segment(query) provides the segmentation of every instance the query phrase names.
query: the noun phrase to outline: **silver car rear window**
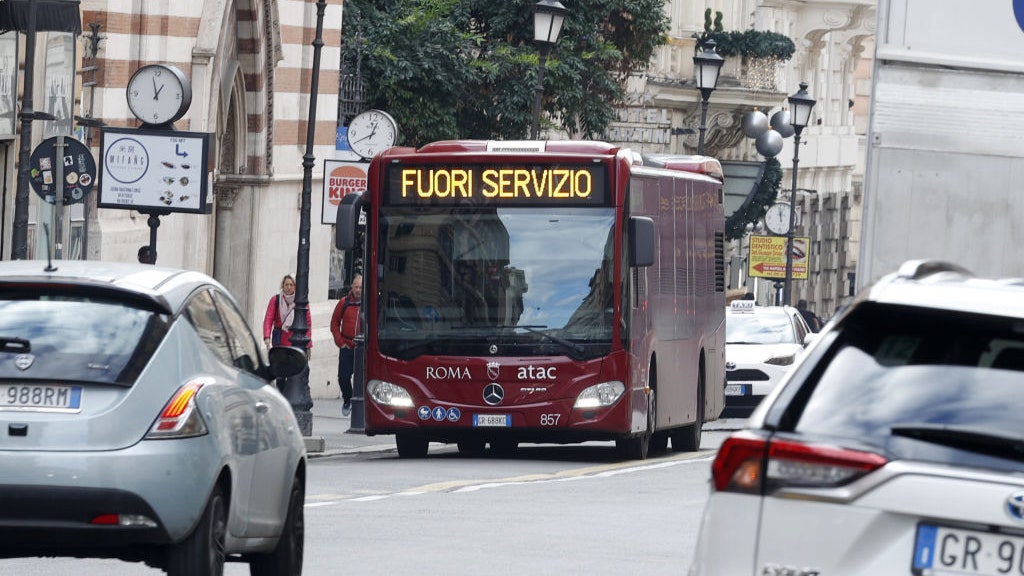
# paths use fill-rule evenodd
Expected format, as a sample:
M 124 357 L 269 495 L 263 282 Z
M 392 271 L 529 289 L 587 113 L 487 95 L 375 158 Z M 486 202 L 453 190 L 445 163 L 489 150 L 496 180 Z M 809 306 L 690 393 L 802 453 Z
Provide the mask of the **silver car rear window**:
M 7 294 L 0 292 L 0 380 L 53 380 L 131 385 L 167 331 L 167 316 L 112 299 L 76 294 L 40 294 L 27 296 L 23 293 Z

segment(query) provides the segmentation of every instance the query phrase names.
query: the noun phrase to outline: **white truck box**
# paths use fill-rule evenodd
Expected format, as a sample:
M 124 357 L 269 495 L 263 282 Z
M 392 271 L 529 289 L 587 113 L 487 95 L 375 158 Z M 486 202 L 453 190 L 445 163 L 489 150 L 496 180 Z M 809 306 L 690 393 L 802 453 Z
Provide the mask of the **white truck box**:
M 857 288 L 863 286 L 892 271 L 907 259 L 934 258 L 955 262 L 982 276 L 1024 276 L 1024 0 L 880 0 L 873 77 Z

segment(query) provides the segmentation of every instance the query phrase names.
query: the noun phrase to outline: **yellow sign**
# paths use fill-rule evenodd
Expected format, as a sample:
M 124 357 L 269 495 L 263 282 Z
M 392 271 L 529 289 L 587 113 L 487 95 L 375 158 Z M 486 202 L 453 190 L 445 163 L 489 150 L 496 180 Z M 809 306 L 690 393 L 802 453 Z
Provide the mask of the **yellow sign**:
M 407 204 L 438 203 L 456 204 L 467 200 L 488 203 L 526 204 L 597 205 L 605 203 L 607 196 L 603 166 L 541 166 L 417 165 L 390 167 L 386 198 L 390 205 Z
M 750 236 L 748 263 L 748 276 L 779 279 L 786 279 L 786 254 L 787 238 L 783 236 Z M 804 280 L 808 279 L 809 245 L 809 237 L 795 237 L 793 246 L 792 278 Z

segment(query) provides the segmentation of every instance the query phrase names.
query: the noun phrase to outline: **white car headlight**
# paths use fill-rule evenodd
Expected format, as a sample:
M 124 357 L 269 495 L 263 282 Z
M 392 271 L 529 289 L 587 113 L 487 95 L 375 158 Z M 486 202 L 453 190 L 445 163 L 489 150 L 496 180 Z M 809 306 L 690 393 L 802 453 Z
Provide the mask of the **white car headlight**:
M 611 381 L 594 385 L 587 388 L 580 393 L 575 401 L 574 408 L 580 409 L 606 407 L 615 403 L 623 394 L 625 390 L 624 383 L 617 381 Z
M 767 364 L 779 366 L 786 366 L 790 365 L 794 363 L 796 358 L 796 353 L 792 353 L 787 355 L 773 357 L 766 360 L 765 363 Z
M 385 381 L 375 380 L 370 380 L 367 385 L 367 390 L 373 400 L 378 404 L 395 407 L 413 407 L 413 402 L 410 394 L 402 387 Z

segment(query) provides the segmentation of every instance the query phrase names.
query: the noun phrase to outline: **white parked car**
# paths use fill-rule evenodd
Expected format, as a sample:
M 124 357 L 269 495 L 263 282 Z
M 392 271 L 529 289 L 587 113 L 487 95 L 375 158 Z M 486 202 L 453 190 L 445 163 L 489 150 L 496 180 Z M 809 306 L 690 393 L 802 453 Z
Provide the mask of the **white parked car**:
M 797 309 L 789 306 L 758 306 L 751 300 L 732 301 L 726 312 L 726 403 L 723 417 L 747 417 L 762 399 L 778 384 L 786 373 L 794 364 L 798 355 L 803 351 L 805 338 L 812 332 Z
M 775 390 L 765 398 L 748 420 L 748 428 L 725 439 L 711 467 L 711 491 L 702 520 L 691 576 L 754 575 L 824 575 L 867 576 L 948 574 L 986 576 L 1021 574 L 1024 567 L 1024 279 L 979 280 L 957 266 L 916 260 L 863 292 L 822 331 Z

